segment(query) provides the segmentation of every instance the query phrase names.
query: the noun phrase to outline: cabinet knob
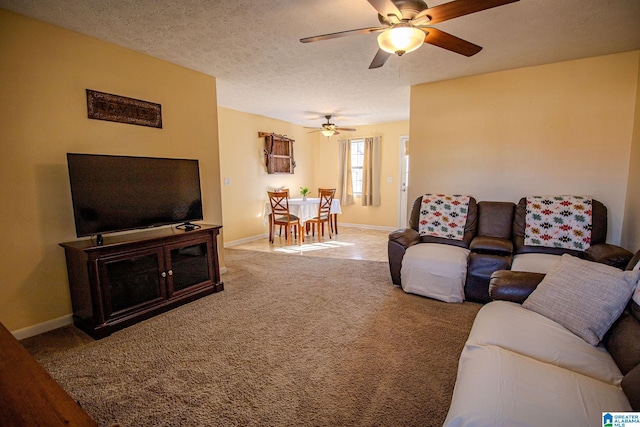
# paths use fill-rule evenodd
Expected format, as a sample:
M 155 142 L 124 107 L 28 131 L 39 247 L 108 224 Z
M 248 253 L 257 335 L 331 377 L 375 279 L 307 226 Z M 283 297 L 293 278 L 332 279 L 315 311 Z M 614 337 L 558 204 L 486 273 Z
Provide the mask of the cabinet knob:
M 169 270 L 168 273 L 169 276 L 172 276 L 173 275 L 173 271 L 171 270 Z
M 161 275 L 164 279 L 165 278 L 167 277 L 167 273 L 166 272 L 162 272 Z

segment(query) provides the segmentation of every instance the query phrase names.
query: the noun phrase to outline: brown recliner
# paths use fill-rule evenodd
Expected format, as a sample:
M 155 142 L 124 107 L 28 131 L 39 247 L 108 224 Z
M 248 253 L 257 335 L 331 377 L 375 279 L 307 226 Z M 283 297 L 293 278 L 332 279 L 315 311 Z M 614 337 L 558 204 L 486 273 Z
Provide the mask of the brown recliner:
M 389 234 L 388 247 L 388 254 L 390 271 L 393 283 L 398 286 L 401 286 L 401 274 L 402 260 L 407 248 L 413 245 L 423 243 L 440 243 L 468 248 L 476 234 L 477 228 L 478 215 L 477 202 L 473 197 L 470 198 L 463 239 L 457 240 L 431 236 L 420 236 L 419 231 L 420 209 L 422 201 L 422 195 L 414 201 L 409 220 L 409 228 L 396 230 Z

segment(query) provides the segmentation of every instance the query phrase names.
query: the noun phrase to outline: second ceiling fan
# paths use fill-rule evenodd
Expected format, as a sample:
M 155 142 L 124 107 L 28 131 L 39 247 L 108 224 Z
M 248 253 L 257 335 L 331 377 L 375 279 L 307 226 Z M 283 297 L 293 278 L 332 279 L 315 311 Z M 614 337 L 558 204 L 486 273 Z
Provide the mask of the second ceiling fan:
M 332 115 L 324 115 L 328 123 L 323 123 L 321 128 L 310 128 L 312 129 L 316 129 L 308 133 L 318 132 L 319 130 L 324 136 L 329 137 L 335 134 L 339 134 L 339 132 L 337 131 L 353 132 L 357 130 L 354 128 L 350 128 L 338 127 L 334 124 L 330 122 Z
M 357 29 L 304 38 L 299 40 L 304 43 L 331 39 L 353 35 L 380 32 L 378 39 L 379 48 L 368 69 L 378 68 L 382 66 L 392 54 L 402 55 L 417 49 L 425 42 L 468 57 L 474 55 L 480 51 L 482 47 L 430 26 L 437 23 L 484 10 L 514 2 L 519 0 L 457 0 L 430 8 L 423 0 L 368 0 L 378 13 L 378 19 L 383 26 Z

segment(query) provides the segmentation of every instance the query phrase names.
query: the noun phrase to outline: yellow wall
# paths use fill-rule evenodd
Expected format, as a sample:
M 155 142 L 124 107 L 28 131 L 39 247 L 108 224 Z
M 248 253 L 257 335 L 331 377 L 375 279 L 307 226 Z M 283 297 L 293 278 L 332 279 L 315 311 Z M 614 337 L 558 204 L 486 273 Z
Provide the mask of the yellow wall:
M 314 138 L 302 126 L 253 114 L 245 113 L 219 106 L 218 110 L 221 165 L 220 169 L 222 185 L 222 199 L 224 223 L 224 241 L 226 245 L 268 234 L 268 229 L 263 220 L 264 205 L 267 200 L 267 192 L 269 188 L 285 187 L 290 189 L 291 197 L 299 197 L 299 187 L 304 186 L 312 188 L 314 184 L 313 143 Z M 275 133 L 286 136 L 294 140 L 294 159 L 297 165 L 293 174 L 267 174 L 264 158 L 264 139 L 258 136 L 259 132 Z M 230 184 L 224 185 L 225 177 Z
M 71 308 L 63 249 L 57 243 L 76 239 L 66 163 L 66 152 L 76 152 L 171 157 L 197 158 L 200 162 L 205 222 L 222 224 L 216 97 L 216 81 L 212 77 L 0 9 L 0 146 L 2 150 L 2 164 L 0 168 L 0 219 L 4 226 L 0 248 L 0 321 L 12 331 L 70 315 Z M 162 104 L 164 129 L 160 129 L 88 119 L 85 92 L 87 88 Z
M 462 193 L 474 195 L 478 200 L 500 200 L 517 202 L 523 196 L 537 194 L 588 194 L 603 202 L 609 209 L 609 227 L 608 240 L 613 243 L 620 243 L 625 203 L 638 83 L 638 51 L 507 71 L 416 86 L 411 88 L 409 201 L 426 192 Z
M 263 211 L 267 197 L 266 192 L 268 188 L 279 187 L 289 188 L 293 197 L 298 197 L 299 186 L 310 187 L 313 196 L 317 196 L 317 187 L 334 188 L 338 186 L 338 149 L 337 136 L 327 139 L 318 132 L 313 133 L 301 126 L 261 116 L 218 107 L 221 166 L 221 181 L 228 177 L 230 184 L 222 186 L 223 215 L 224 219 L 224 240 L 226 244 L 233 244 L 266 235 L 269 228 L 264 224 Z M 362 207 L 358 198 L 355 206 L 343 207 L 343 214 L 338 217 L 339 222 L 394 228 L 397 224 L 398 197 L 399 137 L 408 134 L 409 121 L 356 127 L 357 133 L 341 133 L 340 137 L 353 137 L 375 135 L 382 135 L 381 195 L 382 205 L 378 207 Z M 272 132 L 285 135 L 294 140 L 294 153 L 297 166 L 294 174 L 267 174 L 263 156 L 264 138 L 257 137 L 259 132 Z M 388 176 L 393 180 L 389 184 Z
M 356 125 L 357 132 L 343 132 L 329 139 L 318 134 L 316 145 L 316 187 L 338 187 L 338 139 L 345 139 L 372 136 L 382 136 L 381 151 L 381 175 L 380 179 L 381 199 L 381 206 L 361 206 L 361 198 L 356 198 L 354 206 L 342 206 L 342 214 L 338 218 L 339 223 L 354 224 L 386 228 L 396 228 L 398 224 L 398 206 L 400 137 L 409 135 L 409 121 L 400 121 L 371 125 Z
M 629 177 L 625 208 L 622 241 L 623 246 L 633 251 L 640 250 L 640 193 L 639 189 L 640 181 L 640 71 L 638 76 L 636 96 L 635 115 L 634 127 L 631 152 Z M 638 60 L 640 63 L 640 56 Z

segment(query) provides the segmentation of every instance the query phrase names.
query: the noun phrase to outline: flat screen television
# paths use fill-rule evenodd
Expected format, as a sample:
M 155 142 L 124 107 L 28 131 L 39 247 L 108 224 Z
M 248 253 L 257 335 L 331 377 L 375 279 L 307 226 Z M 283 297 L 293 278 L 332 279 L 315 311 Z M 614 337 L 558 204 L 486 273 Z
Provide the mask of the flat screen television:
M 67 158 L 75 224 L 77 237 L 97 235 L 101 241 L 102 234 L 128 230 L 155 227 L 171 224 L 185 223 L 188 228 L 194 227 L 189 221 L 203 220 L 202 203 L 198 160 L 67 153 Z

